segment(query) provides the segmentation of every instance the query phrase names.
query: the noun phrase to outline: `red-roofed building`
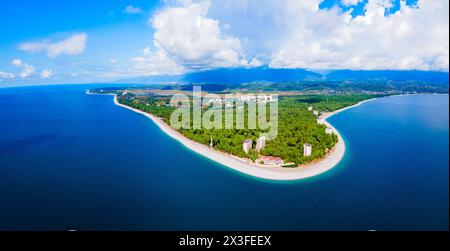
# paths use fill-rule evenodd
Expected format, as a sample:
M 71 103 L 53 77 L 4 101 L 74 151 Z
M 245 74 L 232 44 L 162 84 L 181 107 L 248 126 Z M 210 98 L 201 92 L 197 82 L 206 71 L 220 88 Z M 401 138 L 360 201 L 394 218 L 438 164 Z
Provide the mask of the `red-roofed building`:
M 267 165 L 272 165 L 276 166 L 278 165 L 282 165 L 284 162 L 281 158 L 273 156 L 263 156 L 259 158 L 260 163 Z

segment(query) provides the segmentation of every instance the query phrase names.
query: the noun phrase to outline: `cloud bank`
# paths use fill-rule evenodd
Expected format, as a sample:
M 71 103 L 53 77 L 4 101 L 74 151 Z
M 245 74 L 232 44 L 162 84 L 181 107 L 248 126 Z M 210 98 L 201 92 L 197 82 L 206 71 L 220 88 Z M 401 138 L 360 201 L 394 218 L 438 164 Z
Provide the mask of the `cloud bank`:
M 265 0 L 263 6 L 259 0 L 242 0 L 237 3 L 224 0 L 208 1 L 190 1 L 169 1 L 169 5 L 158 12 L 149 20 L 154 29 L 152 58 L 136 60 L 141 66 L 145 65 L 158 71 L 167 72 L 162 65 L 188 71 L 222 67 L 255 67 L 265 64 L 273 68 L 340 69 L 362 69 L 433 70 L 448 71 L 449 65 L 449 10 L 448 0 L 419 1 L 412 5 L 401 0 L 399 10 L 393 13 L 386 13 L 394 4 L 393 0 L 368 0 L 364 7 L 363 15 L 352 17 L 351 8 L 362 0 L 341 0 L 341 4 L 350 8 L 347 12 L 338 6 L 326 9 L 319 8 L 321 0 L 283 0 Z
M 66 55 L 80 55 L 86 50 L 88 33 L 77 33 L 58 39 L 54 36 L 42 40 L 20 43 L 17 49 L 29 53 L 41 53 L 53 61 L 52 67 L 61 74 L 74 78 L 82 76 L 89 78 L 118 78 L 157 75 L 175 75 L 217 68 L 250 67 L 266 66 L 272 68 L 299 68 L 317 70 L 351 69 L 356 70 L 426 70 L 449 71 L 449 0 L 418 0 L 414 2 L 402 0 L 338 0 L 324 6 L 323 0 L 242 0 L 238 1 L 220 0 L 163 0 L 164 6 L 152 11 L 150 17 L 145 17 L 153 33 L 145 39 L 146 48 L 125 48 L 131 50 L 141 50 L 141 53 L 132 52 L 123 56 L 122 52 L 105 50 L 107 66 L 94 62 L 102 53 L 93 52 L 94 58 L 82 60 L 80 64 L 91 61 L 91 64 L 69 71 L 63 68 L 71 64 L 70 59 L 54 59 Z M 28 79 L 32 77 L 50 78 L 54 75 L 53 71 L 44 66 L 37 71 L 34 66 L 19 59 L 14 59 L 11 63 L 18 70 L 0 69 L 0 79 Z M 123 11 L 123 15 L 143 13 L 142 9 L 129 4 Z M 94 46 L 107 46 L 118 41 L 98 40 L 93 39 Z M 38 62 L 31 56 L 24 61 Z M 150 29 L 142 25 L 141 29 Z M 123 62 L 124 57 L 130 61 Z
M 449 64 L 448 58 L 449 50 L 448 1 L 420 1 L 414 6 L 407 6 L 405 2 L 401 1 L 400 10 L 390 15 L 385 15 L 386 8 L 390 8 L 392 3 L 384 0 L 369 0 L 365 7 L 365 15 L 358 16 L 353 19 L 349 13 L 342 13 L 339 9 L 320 10 L 293 3 L 288 7 L 292 13 L 285 16 L 293 21 L 288 27 L 288 35 L 273 54 L 270 63 L 270 67 L 281 68 L 343 69 L 389 69 L 408 70 L 412 69 L 427 70 L 448 70 Z

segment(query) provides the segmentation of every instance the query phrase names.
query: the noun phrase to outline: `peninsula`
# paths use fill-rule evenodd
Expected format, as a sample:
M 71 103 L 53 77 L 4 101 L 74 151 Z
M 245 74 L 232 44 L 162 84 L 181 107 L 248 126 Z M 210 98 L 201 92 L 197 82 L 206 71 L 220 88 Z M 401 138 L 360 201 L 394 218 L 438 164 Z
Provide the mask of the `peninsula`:
M 169 125 L 169 116 L 174 110 L 167 98 L 175 93 L 153 90 L 149 92 L 141 91 L 120 90 L 110 91 L 97 90 L 93 93 L 102 94 L 114 94 L 114 104 L 145 116 L 152 120 L 162 131 L 191 150 L 237 172 L 263 179 L 272 180 L 296 180 L 303 179 L 318 175 L 336 166 L 345 155 L 345 142 L 337 129 L 327 121 L 328 118 L 342 111 L 356 106 L 373 98 L 373 95 L 345 95 L 339 96 L 305 95 L 281 96 L 279 104 L 280 108 L 279 135 L 275 140 L 266 141 L 255 132 L 251 132 L 244 130 L 213 130 L 175 129 Z M 250 147 L 246 150 L 246 140 Z

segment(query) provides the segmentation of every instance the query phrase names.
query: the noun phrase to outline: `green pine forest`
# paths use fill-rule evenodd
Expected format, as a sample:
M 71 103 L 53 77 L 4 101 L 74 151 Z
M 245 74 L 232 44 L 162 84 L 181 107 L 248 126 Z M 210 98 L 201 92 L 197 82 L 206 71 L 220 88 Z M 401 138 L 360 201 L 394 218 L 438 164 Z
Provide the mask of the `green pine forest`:
M 326 126 L 317 124 L 316 117 L 311 111 L 308 111 L 308 106 L 312 106 L 320 112 L 328 112 L 337 110 L 357 103 L 364 100 L 376 97 L 376 95 L 364 94 L 336 94 L 330 95 L 318 94 L 314 95 L 280 96 L 278 104 L 278 135 L 274 140 L 266 141 L 266 147 L 258 154 L 255 150 L 256 139 L 259 137 L 261 130 L 259 128 L 255 129 L 179 129 L 182 134 L 191 139 L 202 144 L 209 145 L 212 137 L 213 141 L 214 149 L 238 156 L 256 160 L 258 155 L 275 156 L 282 158 L 285 163 L 295 163 L 294 166 L 304 164 L 316 159 L 320 159 L 326 155 L 327 149 L 331 150 L 339 138 L 334 134 L 330 135 L 325 133 Z M 131 93 L 124 95 L 119 92 L 118 98 L 119 102 L 128 106 L 147 112 L 163 119 L 166 123 L 170 124 L 170 117 L 173 111 L 178 108 L 169 106 L 169 96 L 146 95 L 138 96 Z M 246 154 L 242 148 L 242 142 L 247 139 L 253 139 L 253 150 Z M 312 155 L 307 157 L 303 156 L 303 143 L 308 143 L 312 145 Z M 245 106 L 245 128 L 247 128 L 247 106 Z M 208 107 L 204 107 L 201 112 L 207 111 Z M 191 128 L 192 128 L 192 114 L 191 116 Z M 226 118 L 223 113 L 222 118 Z

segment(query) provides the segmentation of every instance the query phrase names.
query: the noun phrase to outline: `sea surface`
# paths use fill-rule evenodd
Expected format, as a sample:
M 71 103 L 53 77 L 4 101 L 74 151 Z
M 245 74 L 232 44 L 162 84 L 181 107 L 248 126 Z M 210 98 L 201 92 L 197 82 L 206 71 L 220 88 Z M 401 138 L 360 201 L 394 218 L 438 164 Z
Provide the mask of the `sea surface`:
M 333 116 L 329 120 L 341 133 L 346 141 L 347 151 L 341 163 L 327 173 L 309 179 L 293 182 L 270 182 L 242 175 L 215 163 L 187 149 L 164 133 L 146 117 L 115 105 L 112 96 L 84 94 L 86 90 L 96 85 L 68 85 L 62 86 L 41 86 L 0 89 L 0 230 L 269 230 L 449 230 L 449 95 L 414 95 L 379 98 Z

